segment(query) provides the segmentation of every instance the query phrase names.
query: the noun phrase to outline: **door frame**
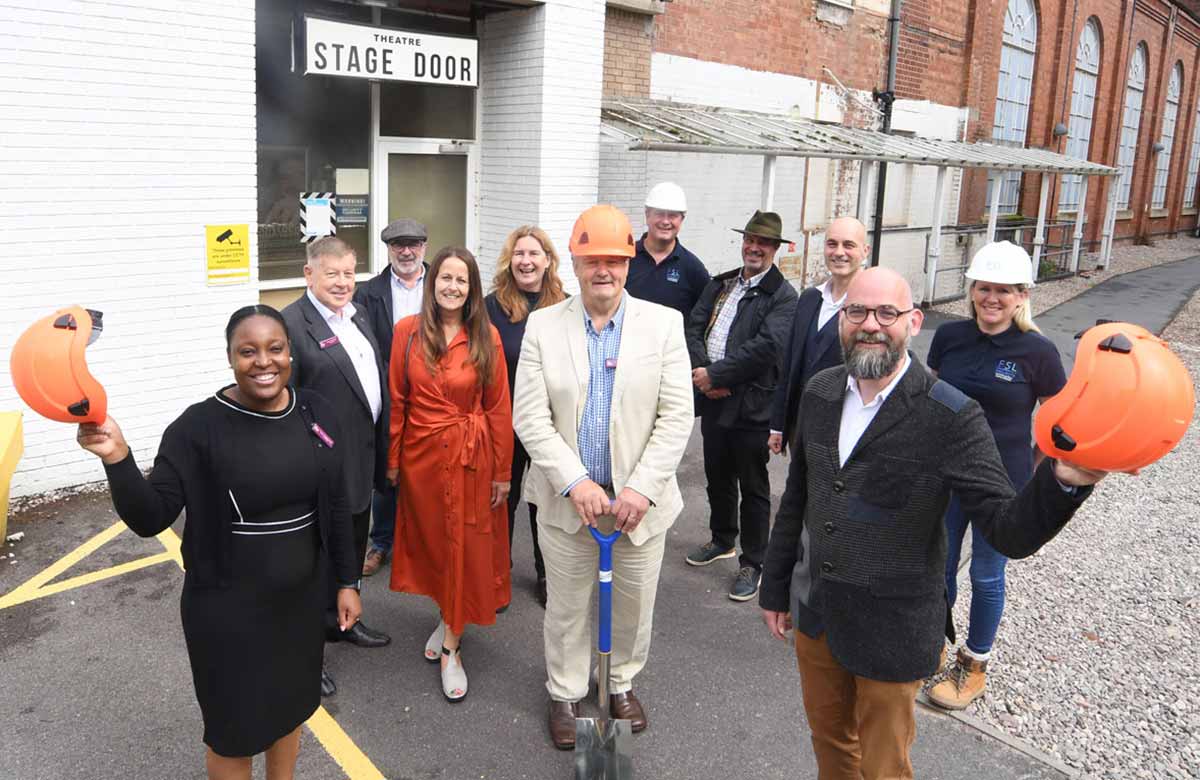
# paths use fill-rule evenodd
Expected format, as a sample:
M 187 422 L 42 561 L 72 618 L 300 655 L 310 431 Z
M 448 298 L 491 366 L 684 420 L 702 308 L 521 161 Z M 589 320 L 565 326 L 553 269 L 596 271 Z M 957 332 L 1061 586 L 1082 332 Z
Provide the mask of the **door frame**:
M 464 211 L 465 245 L 473 252 L 477 252 L 479 239 L 478 216 L 476 207 L 479 155 L 478 142 L 447 139 L 377 137 L 373 146 L 373 154 L 371 166 L 370 229 L 372 235 L 370 266 L 373 273 L 377 273 L 387 265 L 387 250 L 379 236 L 387 221 L 389 203 L 388 180 L 388 159 L 390 154 L 459 155 L 467 157 Z M 441 247 L 433 247 L 434 252 Z

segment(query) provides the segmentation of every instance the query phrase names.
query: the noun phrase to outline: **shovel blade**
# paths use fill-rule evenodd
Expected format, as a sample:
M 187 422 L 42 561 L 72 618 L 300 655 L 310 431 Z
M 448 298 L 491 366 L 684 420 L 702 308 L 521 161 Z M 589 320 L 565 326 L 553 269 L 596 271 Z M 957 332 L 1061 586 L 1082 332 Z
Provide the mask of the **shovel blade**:
M 631 721 L 626 719 L 618 720 L 587 718 L 576 718 L 575 766 L 575 780 L 633 780 L 632 752 L 632 734 Z

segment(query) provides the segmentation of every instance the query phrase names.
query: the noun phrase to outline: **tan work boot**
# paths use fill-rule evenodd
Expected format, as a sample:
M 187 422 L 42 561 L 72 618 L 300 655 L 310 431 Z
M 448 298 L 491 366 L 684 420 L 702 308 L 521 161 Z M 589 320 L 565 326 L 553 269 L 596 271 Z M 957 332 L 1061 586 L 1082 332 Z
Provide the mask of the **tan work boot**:
M 934 704 L 949 710 L 962 710 L 975 700 L 984 694 L 986 685 L 986 670 L 988 662 L 977 660 L 968 655 L 964 649 L 960 648 L 957 653 L 956 661 L 948 671 L 946 679 L 931 688 L 927 694 Z

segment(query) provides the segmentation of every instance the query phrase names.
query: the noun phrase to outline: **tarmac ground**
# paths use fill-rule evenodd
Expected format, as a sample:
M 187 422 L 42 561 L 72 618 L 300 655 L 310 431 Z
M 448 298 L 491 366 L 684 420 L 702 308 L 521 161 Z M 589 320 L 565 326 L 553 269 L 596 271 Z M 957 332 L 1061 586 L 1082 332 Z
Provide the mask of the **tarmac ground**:
M 26 510 L 11 519 L 9 532 L 24 532 L 24 539 L 0 550 L 0 779 L 13 780 L 103 779 L 152 780 L 204 777 L 201 727 L 180 626 L 178 603 L 182 579 L 177 553 L 183 521 L 157 538 L 139 539 L 119 524 L 105 492 L 88 492 Z M 326 661 L 339 687 L 304 729 L 298 779 L 403 780 L 572 778 L 572 753 L 553 750 L 546 732 L 541 610 L 535 602 L 527 518 L 522 510 L 517 526 L 512 607 L 491 628 L 470 627 L 462 650 L 471 688 L 467 701 L 454 706 L 442 699 L 436 666 L 426 663 L 420 653 L 437 616 L 430 600 L 389 592 L 385 573 L 364 582 L 366 622 L 393 635 L 392 645 L 375 650 L 327 644 Z M 770 639 L 753 602 L 738 604 L 725 597 L 737 565 L 731 560 L 700 569 L 684 564 L 686 551 L 709 538 L 699 431 L 692 436 L 678 474 L 687 509 L 668 533 L 650 660 L 634 688 L 647 707 L 651 728 L 633 738 L 635 770 L 640 778 L 779 778 L 816 777 L 791 647 Z M 918 707 L 914 764 L 917 776 L 933 780 L 1065 777 L 1062 765 L 985 727 Z M 1075 331 L 1101 317 L 1133 320 L 1159 332 L 1200 284 L 1200 257 L 1112 279 L 1039 317 L 1039 323 L 1065 354 Z M 783 492 L 787 461 L 771 458 L 773 501 Z M 931 317 L 913 349 L 923 357 L 937 317 Z

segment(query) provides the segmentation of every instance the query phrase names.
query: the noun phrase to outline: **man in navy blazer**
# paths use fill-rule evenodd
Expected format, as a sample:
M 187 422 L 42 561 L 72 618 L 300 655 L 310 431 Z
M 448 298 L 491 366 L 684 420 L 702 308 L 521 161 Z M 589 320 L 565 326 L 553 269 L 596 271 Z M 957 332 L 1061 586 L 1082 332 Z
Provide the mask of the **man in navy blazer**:
M 862 267 L 869 250 L 865 225 L 854 217 L 838 217 L 826 228 L 824 248 L 825 263 L 830 275 L 826 281 L 803 292 L 798 300 L 791 330 L 781 355 L 780 380 L 776 387 L 771 410 L 768 446 L 773 453 L 781 454 L 792 440 L 796 427 L 800 396 L 809 379 L 820 370 L 842 364 L 842 354 L 838 338 L 838 312 L 842 305 L 851 282 Z
M 354 291 L 356 257 L 352 247 L 332 235 L 309 244 L 304 272 L 308 287 L 305 294 L 281 311 L 288 327 L 293 359 L 292 384 L 315 391 L 333 404 L 339 415 L 341 440 L 330 445 L 343 451 L 346 493 L 352 515 L 357 566 L 361 566 L 365 555 L 373 487 L 384 482 L 386 467 L 388 405 L 384 369 L 377 344 L 363 312 L 356 309 L 351 300 Z M 361 620 L 342 632 L 336 625 L 336 589 L 332 582 L 326 617 L 327 637 L 333 641 L 346 641 L 362 647 L 379 647 L 390 643 L 390 636 L 367 628 Z M 332 679 L 323 671 L 322 694 L 329 695 L 335 690 Z

